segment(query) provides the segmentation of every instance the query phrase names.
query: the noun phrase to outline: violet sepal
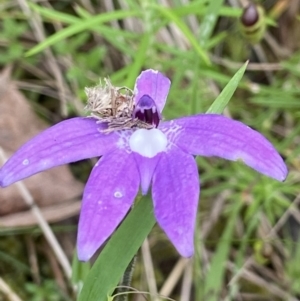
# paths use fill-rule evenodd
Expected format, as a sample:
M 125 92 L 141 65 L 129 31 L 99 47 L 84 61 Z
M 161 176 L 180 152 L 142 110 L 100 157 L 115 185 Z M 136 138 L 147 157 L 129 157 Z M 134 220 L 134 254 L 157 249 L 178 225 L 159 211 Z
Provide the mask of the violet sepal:
M 163 153 L 153 175 L 153 179 L 152 194 L 154 206 L 154 213 L 158 223 L 165 232 L 180 254 L 185 257 L 189 257 L 193 255 L 194 249 L 194 233 L 200 189 L 198 170 L 193 157 L 174 146 L 169 153 Z
M 84 191 L 83 200 L 78 227 L 77 250 L 79 260 L 88 261 L 96 251 L 111 234 L 122 220 L 130 208 L 138 191 L 140 180 L 137 168 L 132 153 L 128 155 L 124 150 L 118 150 L 105 155 L 97 162 L 92 171 Z
M 98 131 L 105 128 L 105 124 L 97 124 L 95 118 L 86 118 L 78 117 L 63 121 L 47 129 L 36 136 L 23 145 L 4 165 L 0 170 L 0 186 L 5 187 L 15 182 L 47 169 L 57 166 L 85 159 L 99 156 L 109 152 L 115 145 L 118 137 L 114 132 L 110 135 L 104 135 Z
M 261 134 L 242 123 L 217 114 L 201 114 L 182 118 L 172 121 L 165 122 L 159 127 L 163 132 L 167 131 L 171 128 L 173 129 L 169 137 L 170 140 L 179 147 L 190 154 L 204 156 L 217 156 L 225 159 L 234 161 L 241 160 L 247 165 L 261 173 L 280 181 L 283 181 L 287 175 L 287 168 L 281 157 L 271 143 Z

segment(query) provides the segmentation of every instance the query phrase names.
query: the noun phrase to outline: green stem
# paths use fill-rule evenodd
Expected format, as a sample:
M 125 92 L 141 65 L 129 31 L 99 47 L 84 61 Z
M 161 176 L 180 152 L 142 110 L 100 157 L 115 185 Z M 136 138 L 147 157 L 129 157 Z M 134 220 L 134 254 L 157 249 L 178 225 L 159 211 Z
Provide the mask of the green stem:
M 126 292 L 131 284 L 132 277 L 136 261 L 137 255 L 135 255 L 127 267 L 119 284 L 120 286 L 117 290 L 117 295 L 115 301 L 127 301 L 128 299 L 128 294 L 126 294 Z

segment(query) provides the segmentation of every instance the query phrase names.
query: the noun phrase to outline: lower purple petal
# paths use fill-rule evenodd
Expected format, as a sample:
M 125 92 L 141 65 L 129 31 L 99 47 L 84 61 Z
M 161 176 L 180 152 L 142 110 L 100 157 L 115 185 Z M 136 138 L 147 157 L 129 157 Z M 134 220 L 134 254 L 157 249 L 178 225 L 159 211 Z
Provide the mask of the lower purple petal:
M 193 255 L 194 251 L 194 233 L 200 189 L 198 171 L 194 158 L 190 155 L 184 152 L 175 146 L 168 153 L 162 153 L 160 161 L 156 168 L 153 176 L 152 193 L 154 205 L 154 213 L 159 224 L 165 232 L 180 254 L 185 257 L 189 257 Z
M 263 135 L 240 122 L 228 118 L 221 115 L 209 114 L 201 114 L 162 123 L 159 128 L 165 132 L 169 132 L 168 139 L 170 140 L 183 150 L 191 154 L 205 156 L 217 156 L 234 161 L 241 160 L 246 164 L 261 173 L 283 182 L 287 175 L 287 168 L 282 158 L 273 146 Z
M 117 150 L 103 156 L 94 167 L 84 191 L 83 200 L 80 216 L 78 231 L 77 246 L 79 260 L 85 261 L 89 260 L 96 251 L 112 233 L 124 217 L 130 208 L 138 191 L 140 180 L 137 168 L 132 153 L 130 154 L 122 150 Z
M 19 149 L 4 165 L 0 170 L 0 186 L 5 187 L 15 182 L 47 169 L 64 164 L 81 160 L 87 158 L 96 157 L 104 154 L 115 147 L 118 137 L 115 133 L 107 134 L 103 134 L 99 132 L 99 128 L 103 127 L 103 124 L 97 124 L 95 118 L 81 118 L 79 117 L 60 122 L 44 131 L 30 140 Z
M 141 182 L 141 186 L 142 194 L 145 195 L 147 194 L 149 187 L 150 186 L 154 171 L 157 165 L 160 158 L 160 154 L 157 155 L 152 158 L 148 158 L 140 155 L 138 153 L 134 153 L 135 160 L 139 170 Z

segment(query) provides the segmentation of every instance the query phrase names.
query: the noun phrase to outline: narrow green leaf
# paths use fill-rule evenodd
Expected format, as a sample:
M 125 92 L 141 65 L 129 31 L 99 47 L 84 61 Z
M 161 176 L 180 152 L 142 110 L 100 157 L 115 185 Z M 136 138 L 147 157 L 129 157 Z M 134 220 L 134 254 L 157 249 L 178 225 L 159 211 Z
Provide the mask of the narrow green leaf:
M 200 29 L 199 41 L 201 45 L 205 48 L 208 41 L 212 34 L 218 18 L 219 17 L 219 13 L 224 0 L 213 0 L 215 1 L 210 1 L 208 7 L 207 12 L 204 17 L 201 24 Z
M 129 65 L 125 65 L 125 66 L 117 71 L 116 71 L 110 76 L 111 82 L 115 83 L 114 84 L 118 83 L 122 86 L 125 81 L 126 78 L 131 69 L 131 66 Z
M 248 64 L 248 60 L 236 73 L 215 100 L 206 113 L 214 113 L 221 114 L 227 105 L 238 86 L 239 83 L 243 76 Z
M 103 37 L 108 41 L 117 49 L 121 51 L 123 53 L 131 57 L 134 57 L 136 53 L 135 53 L 134 49 L 132 49 L 128 46 L 128 42 L 134 39 L 132 38 L 137 39 L 139 35 L 136 33 L 121 29 L 115 28 L 109 25 L 109 24 L 107 25 L 99 25 L 95 26 L 93 30 Z M 79 6 L 75 6 L 76 11 L 79 16 L 80 17 L 84 19 L 88 19 L 92 17 L 90 13 Z
M 75 251 L 73 256 L 72 267 L 72 283 L 76 285 L 81 289 L 81 287 L 90 270 L 90 263 L 88 262 L 81 262 L 79 261 L 77 256 L 77 252 Z
M 28 3 L 31 9 L 38 13 L 43 17 L 52 20 L 58 21 L 69 24 L 73 24 L 81 21 L 81 19 L 69 14 L 68 14 L 44 7 L 38 5 L 31 2 Z
M 155 223 L 153 213 L 152 200 L 148 197 L 144 197 L 137 203 L 110 239 L 100 254 L 86 279 L 78 300 L 79 301 L 107 301 L 108 296 L 113 292 L 129 263 L 138 250 L 147 235 L 148 235 Z
M 199 44 L 197 40 L 186 24 L 171 10 L 162 6 L 156 5 L 151 5 L 151 7 L 152 7 L 159 12 L 165 17 L 169 20 L 175 23 L 189 41 L 196 51 L 201 59 L 203 60 L 206 65 L 210 65 L 210 60 L 207 53 L 206 52 Z
M 205 15 L 205 14 L 207 10 L 207 3 L 206 3 L 203 1 L 190 1 L 184 5 L 179 5 L 175 7 L 170 7 L 170 10 L 179 17 L 182 17 L 190 15 Z
M 228 257 L 232 239 L 234 232 L 234 228 L 236 219 L 239 212 L 243 203 L 239 202 L 234 205 L 233 209 L 229 218 L 225 229 L 220 240 L 216 251 L 213 257 L 211 262 L 210 269 L 205 278 L 204 295 L 203 300 L 208 301 L 216 301 L 220 300 L 220 291 L 222 287 L 222 281 L 225 273 L 226 267 L 226 262 Z
M 200 30 L 197 43 L 198 42 L 203 49 L 207 50 L 208 48 L 209 41 L 218 18 L 221 7 L 223 0 L 215 0 L 213 1 L 209 1 L 206 14 L 204 16 L 200 26 Z M 190 110 L 191 114 L 196 114 L 200 108 L 198 100 L 199 98 L 199 94 L 198 83 L 195 79 L 192 84 L 193 97 L 190 106 Z M 202 64 L 197 55 L 193 59 L 194 78 L 199 78 L 200 70 L 202 70 Z
M 114 20 L 127 18 L 128 17 L 137 16 L 141 13 L 137 11 L 128 11 L 124 10 L 122 11 L 118 11 L 108 12 L 104 14 L 98 15 L 86 20 L 82 19 L 75 24 L 73 24 L 65 28 L 54 34 L 39 44 L 34 47 L 24 55 L 29 56 L 36 54 L 40 52 L 46 48 L 67 38 L 73 35 L 81 32 L 87 30 L 91 30 L 97 25 Z
M 129 87 L 133 87 L 134 83 L 140 72 L 142 67 L 146 60 L 147 52 L 150 42 L 151 33 L 145 33 L 144 34 L 139 45 L 139 47 L 134 58 L 134 62 L 131 65 L 129 74 L 125 83 L 125 86 Z
M 237 270 L 241 268 L 244 262 L 244 259 L 246 255 L 246 251 L 250 241 L 251 241 L 251 235 L 255 232 L 257 228 L 260 223 L 260 216 L 259 212 L 256 212 L 249 220 L 246 227 L 245 226 L 245 231 L 241 239 L 240 246 L 237 252 L 235 257 L 236 257 L 235 263 L 236 267 Z
M 170 8 L 170 10 L 180 17 L 184 17 L 190 15 L 204 16 L 208 14 L 208 10 L 213 12 L 213 9 L 216 9 L 216 1 L 194 1 L 184 5 Z M 220 12 L 214 11 L 218 14 L 216 15 L 227 17 L 235 18 L 239 18 L 240 17 L 242 13 L 242 9 L 240 8 L 231 7 L 227 6 L 222 6 L 219 11 Z M 214 6 L 212 10 L 208 7 L 208 4 L 212 4 Z

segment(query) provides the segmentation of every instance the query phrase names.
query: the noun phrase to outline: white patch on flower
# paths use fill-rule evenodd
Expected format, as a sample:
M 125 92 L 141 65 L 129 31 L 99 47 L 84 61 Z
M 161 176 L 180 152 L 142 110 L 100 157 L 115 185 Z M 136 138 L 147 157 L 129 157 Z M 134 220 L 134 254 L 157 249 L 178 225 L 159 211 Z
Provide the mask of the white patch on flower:
M 114 197 L 117 198 L 122 198 L 123 196 L 122 192 L 120 191 L 115 191 L 114 193 Z
M 24 159 L 26 160 L 23 160 L 22 164 L 26 166 L 27 165 L 29 164 L 29 160 L 28 159 Z
M 166 136 L 168 140 L 168 141 L 173 142 L 171 143 L 169 143 L 169 148 L 173 145 L 171 144 L 176 142 L 177 137 L 180 133 L 182 129 L 182 126 L 178 125 L 174 120 L 171 120 L 169 126 L 164 128 L 162 124 L 162 128 L 160 129 Z
M 166 135 L 160 130 L 155 128 L 149 130 L 143 129 L 139 129 L 134 132 L 131 136 L 129 140 L 129 145 L 131 150 L 145 157 L 151 158 L 155 156 L 159 153 L 165 151 L 167 147 L 168 141 Z

